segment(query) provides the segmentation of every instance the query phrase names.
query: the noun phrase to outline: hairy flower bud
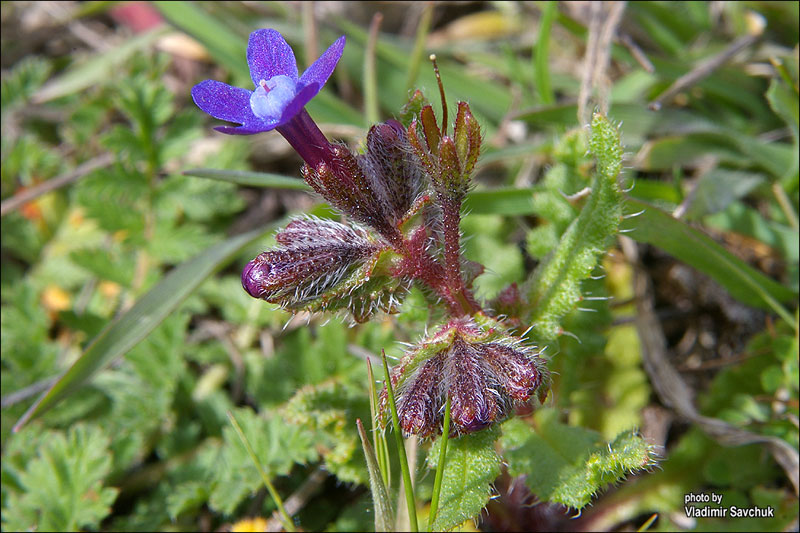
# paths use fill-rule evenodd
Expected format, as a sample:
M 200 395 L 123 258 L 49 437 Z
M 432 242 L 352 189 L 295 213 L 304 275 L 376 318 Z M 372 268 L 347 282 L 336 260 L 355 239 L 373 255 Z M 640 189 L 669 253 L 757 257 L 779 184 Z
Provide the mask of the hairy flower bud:
M 406 215 L 420 191 L 422 182 L 422 168 L 409 142 L 405 128 L 395 119 L 372 126 L 367 136 L 366 153 L 359 157 L 359 163 L 373 190 L 381 201 L 393 225 L 397 225 Z
M 520 339 L 506 334 L 498 322 L 480 314 L 473 318 L 454 319 L 407 353 L 391 373 L 392 384 L 396 391 L 398 415 L 401 428 L 405 433 L 426 437 L 441 432 L 443 409 L 446 399 L 450 398 L 452 430 L 453 435 L 475 432 L 507 417 L 515 408 L 528 402 L 535 391 L 542 402 L 549 389 L 549 375 L 544 361 L 533 348 L 524 345 Z M 381 395 L 382 422 L 386 421 L 386 394 L 385 388 Z
M 469 176 L 473 171 L 479 155 L 481 143 L 480 125 L 472 114 L 468 104 L 462 101 L 458 103 L 458 110 L 454 128 L 455 145 L 461 170 L 464 175 Z
M 260 254 L 246 266 L 242 275 L 243 287 L 251 296 L 294 308 L 317 298 L 344 279 L 350 272 L 371 257 L 382 247 L 371 238 L 363 228 L 317 219 L 296 219 L 276 235 L 280 248 Z
M 376 309 L 395 311 L 398 303 L 397 295 L 405 290 L 405 285 L 399 280 L 394 280 L 378 271 L 383 257 L 390 252 L 385 242 L 373 236 L 364 228 L 316 218 L 295 219 L 276 235 L 279 248 L 261 253 L 246 266 L 242 274 L 242 285 L 251 296 L 278 304 L 289 310 L 348 309 L 357 321 L 363 321 Z
M 461 433 L 469 433 L 483 429 L 496 420 L 501 409 L 499 403 L 502 399 L 500 392 L 493 385 L 494 378 L 485 368 L 483 358 L 483 345 L 470 343 L 457 333 L 448 352 L 445 374 L 447 378 L 448 386 L 447 392 L 451 400 L 451 420 Z
M 406 433 L 415 434 L 421 437 L 430 436 L 440 429 L 438 425 L 438 419 L 442 404 L 441 383 L 439 378 L 443 369 L 443 357 L 436 355 L 423 364 L 417 371 L 417 375 L 410 379 L 408 386 L 400 397 L 398 407 L 400 425 Z
M 359 222 L 370 226 L 388 241 L 394 244 L 398 243 L 402 238 L 387 212 L 385 204 L 381 202 L 372 185 L 365 175 L 356 157 L 346 147 L 335 145 L 327 161 L 319 163 L 313 168 L 307 164 L 303 166 L 301 172 L 307 183 L 333 206 Z

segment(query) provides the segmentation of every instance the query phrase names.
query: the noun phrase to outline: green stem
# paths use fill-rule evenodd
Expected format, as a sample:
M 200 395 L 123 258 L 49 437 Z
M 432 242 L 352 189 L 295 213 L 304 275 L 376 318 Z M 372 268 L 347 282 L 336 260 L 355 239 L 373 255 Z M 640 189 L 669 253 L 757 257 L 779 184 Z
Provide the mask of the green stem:
M 419 531 L 415 505 L 415 500 L 408 462 L 406 454 L 398 417 L 393 389 L 386 359 L 385 352 L 382 351 L 382 360 L 386 379 L 387 395 L 392 418 L 393 427 L 397 445 L 398 453 L 404 484 L 405 496 L 409 517 L 411 531 L 415 533 Z
M 446 460 L 446 454 L 449 437 L 450 414 L 451 414 L 449 395 L 446 400 L 442 436 L 442 440 L 439 453 L 439 458 L 436 471 L 428 524 L 428 531 L 431 532 L 438 513 L 440 495 L 444 469 Z
M 798 217 L 793 208 L 792 204 L 780 183 L 774 182 L 772 185 L 772 190 L 778 202 L 781 209 L 786 217 L 788 222 L 792 228 L 796 231 L 798 230 Z
M 286 530 L 292 532 L 296 531 L 293 521 L 285 509 L 283 501 L 263 469 L 261 464 L 247 438 L 244 434 L 240 426 L 234 417 L 232 412 L 228 411 L 227 415 L 237 434 L 244 445 L 248 454 L 255 465 L 282 518 L 283 525 Z

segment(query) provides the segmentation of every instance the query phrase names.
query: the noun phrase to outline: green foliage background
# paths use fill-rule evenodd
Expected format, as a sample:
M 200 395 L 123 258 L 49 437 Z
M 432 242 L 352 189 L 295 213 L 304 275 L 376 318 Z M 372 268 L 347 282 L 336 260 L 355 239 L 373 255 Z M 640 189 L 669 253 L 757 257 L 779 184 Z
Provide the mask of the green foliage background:
M 513 282 L 537 305 L 522 312 L 555 371 L 552 396 L 538 412 L 448 444 L 447 461 L 474 475 L 459 481 L 456 469 L 447 470 L 438 527 L 451 527 L 479 513 L 487 530 L 638 527 L 658 512 L 653 529 L 780 530 L 797 526 L 797 489 L 763 444 L 724 446 L 662 399 L 643 360 L 642 334 L 634 327 L 637 269 L 658 294 L 674 292 L 672 272 L 682 266 L 726 310 L 703 314 L 699 301 L 659 299 L 671 362 L 689 382 L 699 414 L 798 448 L 798 12 L 797 3 L 630 2 L 619 30 L 640 45 L 655 69 L 647 71 L 621 41 L 610 46 L 608 133 L 619 127 L 623 146 L 622 185 L 631 188 L 623 205 L 588 200 L 579 194 L 597 176 L 616 177 L 578 119 L 576 105 L 589 24 L 588 12 L 567 4 L 507 2 L 458 7 L 434 4 L 433 33 L 423 54 L 413 55 L 413 33 L 392 22 L 417 16 L 405 6 L 352 4 L 318 15 L 318 52 L 344 32 L 349 41 L 335 77 L 308 108 L 325 131 L 358 147 L 368 126 L 361 111 L 373 93 L 382 119 L 397 115 L 413 85 L 435 101 L 436 86 L 423 58 L 436 51 L 450 103 L 466 99 L 482 123 L 485 140 L 475 188 L 466 201 L 465 254 L 488 267 L 475 286 L 487 301 Z M 2 5 L 2 345 L 2 530 L 200 530 L 242 526 L 243 517 L 270 517 L 275 507 L 225 413 L 232 411 L 282 497 L 311 490 L 294 517 L 305 530 L 365 530 L 373 527 L 368 475 L 354 420 L 370 420 L 365 354 L 402 355 L 401 342 L 416 342 L 437 317 L 414 290 L 399 314 L 352 328 L 330 317 L 293 317 L 245 294 L 238 279 L 243 264 L 270 245 L 270 236 L 290 212 L 303 209 L 321 216 L 336 216 L 296 186 L 299 165 L 276 134 L 232 138 L 217 134 L 189 97 L 190 86 L 208 77 L 247 87 L 246 37 L 254 28 L 275 27 L 291 41 L 302 69 L 310 30 L 305 6 L 240 3 L 152 2 L 165 24 L 137 34 L 108 17 L 116 2 L 73 5 L 65 19 L 46 18 L 45 29 L 59 37 L 26 51 L 6 30 L 38 7 L 8 1 Z M 653 112 L 646 105 L 685 73 L 750 31 L 757 16 L 765 27 L 749 48 Z M 689 492 L 720 492 L 725 506 L 772 506 L 774 519 L 686 519 L 682 497 Z M 416 463 L 418 505 L 423 515 L 432 489 L 439 444 L 423 442 Z M 387 10 L 376 50 L 376 92 L 364 86 L 365 29 L 375 9 Z M 618 240 L 583 241 L 585 249 L 566 251 L 557 245 L 587 231 L 612 235 L 618 226 L 637 242 L 642 264 L 632 263 Z M 70 183 L 6 213 L 6 203 L 26 190 L 86 166 L 93 166 Z M 680 360 L 680 340 L 695 316 L 721 323 L 699 331 L 719 334 Z M 110 46 L 96 48 L 74 41 L 74 26 L 97 27 Z M 15 434 L 11 429 L 66 370 L 70 372 L 41 399 L 40 410 Z M 549 522 L 529 510 L 534 494 L 548 503 Z M 521 502 L 504 489 L 519 474 L 517 491 L 531 491 Z M 209 179 L 182 173 L 193 168 L 218 169 Z M 658 466 L 636 431 L 658 446 Z M 656 410 L 674 419 L 659 426 L 647 416 Z M 720 327 L 737 325 L 735 341 L 724 341 Z M 165 37 L 196 39 L 171 49 Z M 579 520 L 570 517 L 591 501 Z

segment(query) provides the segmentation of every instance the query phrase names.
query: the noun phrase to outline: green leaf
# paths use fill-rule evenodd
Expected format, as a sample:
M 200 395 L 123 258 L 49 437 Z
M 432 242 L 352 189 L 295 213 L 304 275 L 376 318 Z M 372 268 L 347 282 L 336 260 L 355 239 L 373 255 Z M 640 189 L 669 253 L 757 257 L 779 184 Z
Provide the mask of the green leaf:
M 172 410 L 179 382 L 186 374 L 185 352 L 186 334 L 189 318 L 187 313 L 176 312 L 170 315 L 141 342 L 128 353 L 124 362 L 112 371 L 99 373 L 93 384 L 112 400 L 110 410 L 110 420 L 104 425 L 104 429 L 115 436 L 112 446 L 115 472 L 130 468 L 134 462 L 144 460 L 151 451 L 152 436 L 160 431 L 174 432 L 175 416 Z M 65 406 L 72 402 L 64 402 Z
M 479 190 L 468 193 L 464 203 L 464 211 L 473 214 L 499 214 L 508 216 L 533 214 L 533 195 L 539 187 L 523 188 L 501 188 L 489 190 Z
M 681 221 L 655 207 L 635 199 L 629 198 L 626 203 L 625 210 L 628 214 L 641 213 L 640 215 L 625 220 L 622 226 L 631 232 L 627 234 L 639 242 L 653 244 L 682 261 L 709 275 L 729 291 L 733 297 L 746 304 L 775 312 L 791 324 L 794 322 L 791 316 L 779 303 L 792 301 L 797 296 L 793 291 L 762 274 L 734 256 L 714 241 Z
M 597 169 L 592 184 L 592 191 L 580 213 L 563 234 L 557 248 L 553 250 L 532 274 L 526 284 L 525 290 L 533 311 L 529 321 L 534 325 L 534 337 L 544 345 L 552 342 L 558 337 L 561 319 L 574 308 L 580 297 L 580 281 L 588 277 L 596 265 L 598 255 L 606 249 L 609 239 L 616 234 L 622 211 L 622 199 L 617 180 L 621 165 L 621 150 L 618 130 L 603 115 L 595 114 L 588 146 L 597 159 Z
M 755 172 L 729 170 L 721 168 L 715 168 L 701 177 L 694 191 L 694 198 L 686 214 L 688 220 L 693 221 L 705 215 L 715 213 L 724 209 L 734 201 L 742 198 L 768 179 L 763 174 Z
M 51 68 L 50 62 L 41 56 L 27 55 L 14 65 L 3 78 L 1 83 L 2 87 L 0 99 L 3 115 L 18 105 L 23 105 L 45 81 Z
M 210 248 L 174 269 L 146 294 L 129 310 L 106 328 L 50 389 L 39 398 L 15 425 L 15 430 L 54 406 L 60 400 L 76 391 L 96 372 L 127 352 L 146 336 L 157 326 L 214 271 L 229 261 L 244 247 L 274 230 L 275 225 L 239 235 Z
M 91 272 L 100 279 L 110 280 L 126 287 L 129 286 L 134 275 L 135 263 L 132 257 L 119 253 L 114 253 L 108 250 L 102 249 L 81 248 L 73 251 L 69 255 L 70 259 L 76 264 L 86 269 Z
M 766 219 L 755 209 L 747 206 L 741 202 L 733 202 L 724 211 L 705 217 L 704 221 L 707 225 L 721 230 L 734 232 L 751 237 L 781 252 L 784 258 L 788 261 L 796 263 L 800 257 L 800 237 L 798 231 Z
M 195 481 L 186 481 L 176 486 L 168 495 L 166 502 L 169 515 L 172 520 L 176 520 L 179 515 L 184 512 L 196 510 L 207 502 L 209 498 L 209 485 L 207 482 Z
M 4 482 L 4 497 L 2 518 L 4 531 L 75 531 L 81 529 L 98 529 L 101 521 L 111 512 L 111 506 L 117 495 L 117 489 L 103 486 L 103 479 L 109 474 L 111 467 L 111 455 L 108 448 L 110 440 L 99 427 L 81 424 L 72 427 L 66 435 L 61 432 L 48 432 L 39 436 L 39 441 L 30 442 L 26 433 L 15 438 L 23 438 L 36 449 L 36 456 L 14 474 L 18 482 L 19 491 L 7 491 L 8 485 Z M 15 467 L 6 467 L 4 453 L 4 479 Z
M 687 111 L 673 109 L 657 111 L 649 111 L 646 106 L 639 103 L 612 103 L 608 114 L 624 125 L 623 139 L 626 147 L 638 146 L 651 136 L 676 131 L 704 131 L 716 127 L 713 123 Z M 513 118 L 526 122 L 530 127 L 540 130 L 546 126 L 572 128 L 576 126 L 577 104 L 558 104 L 550 106 L 544 106 L 523 110 Z
M 715 127 L 704 131 L 665 136 L 647 143 L 638 156 L 639 170 L 646 171 L 670 170 L 677 165 L 694 165 L 702 157 L 713 155 L 717 157 L 723 162 L 740 167 L 749 167 L 754 164 L 780 179 L 796 164 L 796 152 L 790 144 L 770 143 L 749 135 Z
M 218 241 L 219 237 L 209 233 L 206 228 L 198 224 L 186 223 L 176 226 L 171 222 L 163 222 L 159 221 L 151 239 L 147 241 L 145 248 L 150 255 L 158 261 L 163 263 L 176 264 L 186 260 Z
M 549 1 L 544 3 L 539 29 L 539 33 L 533 57 L 534 75 L 534 82 L 541 102 L 545 105 L 552 105 L 555 101 L 555 96 L 550 84 L 549 55 L 550 32 L 557 9 L 557 3 L 553 1 Z
M 485 430 L 453 439 L 448 439 L 447 451 L 440 498 L 439 509 L 433 529 L 439 531 L 452 529 L 465 521 L 476 517 L 487 503 L 492 491 L 491 485 L 500 473 L 501 460 L 495 450 L 494 445 L 500 433 L 497 425 Z M 436 439 L 428 455 L 429 468 L 436 468 L 438 463 L 439 447 L 442 439 Z
M 621 480 L 627 473 L 650 466 L 652 462 L 651 450 L 643 439 L 631 431 L 621 433 L 612 443 L 605 443 L 598 433 L 581 428 L 569 426 L 559 423 L 556 409 L 541 409 L 534 414 L 535 431 L 521 419 L 513 419 L 503 424 L 503 435 L 501 443 L 511 476 L 526 475 L 525 484 L 543 501 L 559 503 L 578 509 L 582 508 L 591 502 L 592 496 L 607 485 Z
M 797 91 L 793 91 L 778 79 L 773 79 L 767 92 L 766 97 L 772 110 L 782 118 L 790 127 L 791 127 L 796 139 L 798 135 L 798 123 L 800 120 L 800 105 L 798 102 L 798 95 Z

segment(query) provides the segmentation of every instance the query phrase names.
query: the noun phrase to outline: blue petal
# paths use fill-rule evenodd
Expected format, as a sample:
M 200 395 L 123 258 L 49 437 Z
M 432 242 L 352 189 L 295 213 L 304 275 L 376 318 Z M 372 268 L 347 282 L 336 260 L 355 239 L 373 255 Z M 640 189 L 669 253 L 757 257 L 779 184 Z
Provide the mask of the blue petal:
M 342 36 L 333 43 L 303 74 L 300 79 L 300 84 L 304 86 L 310 86 L 313 84 L 317 84 L 317 92 L 323 87 L 332 73 L 343 53 L 345 42 L 345 36 Z
M 282 125 L 290 121 L 292 117 L 299 113 L 308 102 L 318 93 L 320 88 L 315 85 L 302 88 L 294 99 L 287 105 L 282 114 L 278 125 Z
M 206 80 L 192 87 L 191 94 L 193 99 L 197 106 L 210 115 L 218 119 L 242 124 L 256 122 L 257 120 L 250 107 L 250 99 L 252 92 L 245 89 L 239 88 L 214 80 Z
M 262 29 L 251 33 L 247 50 L 247 59 L 253 84 L 258 87 L 260 80 L 268 80 L 278 75 L 285 75 L 295 81 L 299 78 L 295 57 L 291 48 L 278 31 L 271 29 Z

